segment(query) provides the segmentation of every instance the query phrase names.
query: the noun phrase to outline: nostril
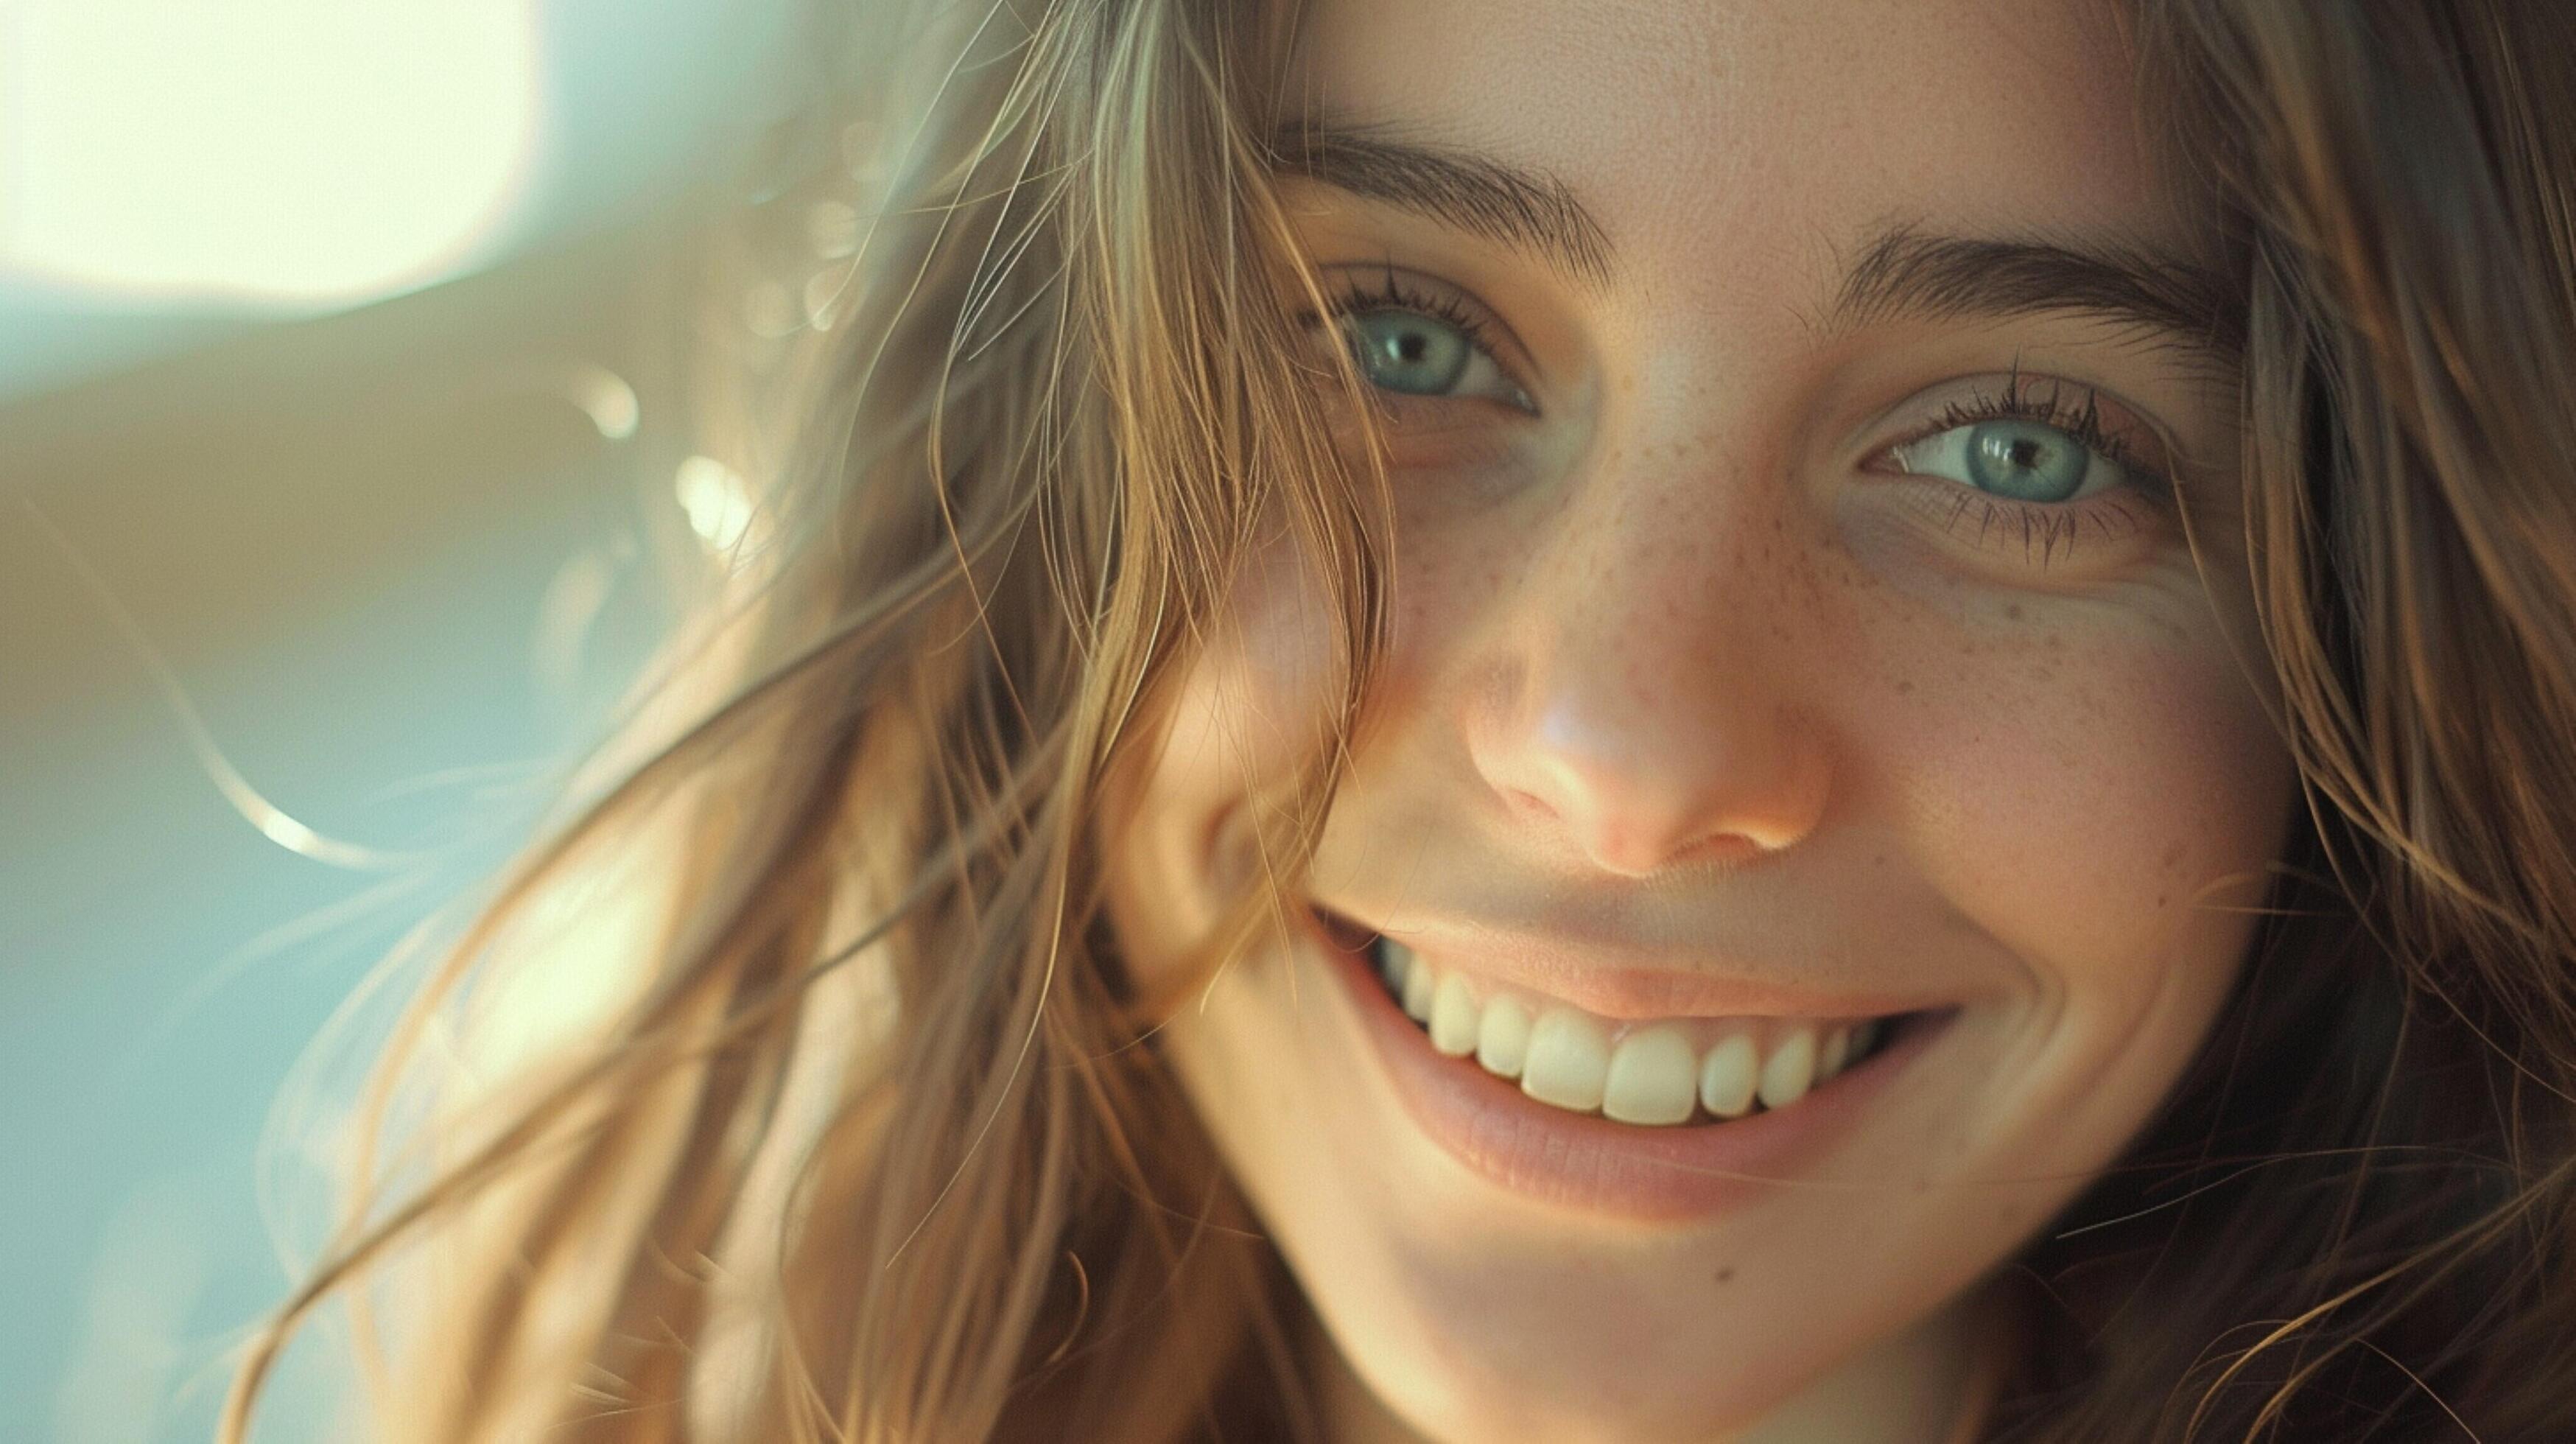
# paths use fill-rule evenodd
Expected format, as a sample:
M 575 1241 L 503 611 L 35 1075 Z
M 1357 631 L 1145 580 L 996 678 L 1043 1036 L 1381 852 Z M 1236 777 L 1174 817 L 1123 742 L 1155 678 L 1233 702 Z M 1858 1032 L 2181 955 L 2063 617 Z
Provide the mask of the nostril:
M 1678 865 L 1729 866 L 1746 862 L 1762 854 L 1764 849 L 1758 842 L 1740 833 L 1722 833 L 1688 844 L 1669 855 L 1664 861 L 1667 866 Z
M 1501 789 L 1504 798 L 1513 811 L 1521 815 L 1554 821 L 1559 815 L 1557 809 L 1535 793 L 1515 786 Z

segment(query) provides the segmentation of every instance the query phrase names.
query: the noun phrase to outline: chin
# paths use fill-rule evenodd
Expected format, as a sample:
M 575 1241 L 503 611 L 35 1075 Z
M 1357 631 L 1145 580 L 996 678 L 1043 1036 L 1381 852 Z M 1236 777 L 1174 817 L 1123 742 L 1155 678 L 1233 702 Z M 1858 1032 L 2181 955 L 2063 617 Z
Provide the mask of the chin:
M 1724 1012 L 1653 1013 L 1689 999 L 1639 976 L 1573 1000 L 1534 988 L 1535 969 L 1498 982 L 1499 963 L 1462 986 L 1486 1005 L 1470 1025 L 1431 948 L 1410 949 L 1318 904 L 1273 949 L 1246 959 L 1174 1020 L 1171 1043 L 1187 1089 L 1343 1358 L 1376 1396 L 1418 1430 L 1439 1439 L 1704 1439 L 1766 1416 L 1806 1384 L 1858 1357 L 1899 1349 L 2011 1249 L 2048 1199 L 1997 1212 L 1994 1199 L 1905 1181 L 1919 1149 L 1956 1146 L 1926 1096 L 1956 1085 L 1980 1017 L 1974 999 L 1736 991 Z M 1515 1022 L 1495 1005 L 1521 998 L 1597 1020 L 1601 1046 L 1535 1010 L 1515 1058 Z

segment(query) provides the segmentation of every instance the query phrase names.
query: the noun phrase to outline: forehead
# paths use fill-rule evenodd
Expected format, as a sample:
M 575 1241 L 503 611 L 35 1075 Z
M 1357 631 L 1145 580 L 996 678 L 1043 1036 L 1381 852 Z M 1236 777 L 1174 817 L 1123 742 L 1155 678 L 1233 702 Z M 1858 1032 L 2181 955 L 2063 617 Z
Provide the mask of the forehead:
M 1561 179 L 1601 222 L 1617 250 L 1650 274 L 1676 265 L 1701 274 L 1733 257 L 1749 279 L 1763 260 L 1846 246 L 1894 221 L 1970 236 L 2034 235 L 2188 247 L 2178 212 L 2153 182 L 2139 143 L 2129 59 L 2108 0 L 1546 0 L 1322 0 L 1311 12 L 1294 93 L 1319 113 L 1419 140 L 1472 148 Z

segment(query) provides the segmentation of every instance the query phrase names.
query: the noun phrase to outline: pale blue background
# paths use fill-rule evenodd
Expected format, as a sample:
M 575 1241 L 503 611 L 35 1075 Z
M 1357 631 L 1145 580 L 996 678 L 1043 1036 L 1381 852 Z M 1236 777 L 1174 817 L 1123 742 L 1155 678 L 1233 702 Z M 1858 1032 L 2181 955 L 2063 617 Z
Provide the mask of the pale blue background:
M 482 271 L 331 317 L 137 310 L 0 277 L 0 1438 L 104 1444 L 206 1438 L 226 1379 L 225 1351 L 286 1285 L 254 1197 L 253 1147 L 287 1070 L 343 995 L 403 929 L 486 874 L 520 836 L 560 761 L 592 734 L 665 623 L 654 549 L 680 535 L 669 481 L 682 455 L 676 365 L 692 324 L 688 241 L 725 196 L 707 180 L 745 152 L 793 91 L 786 0 L 547 0 L 543 7 L 552 127 L 535 196 Z M 324 832 L 423 856 L 393 879 L 319 866 L 261 838 L 215 791 L 151 672 L 25 508 L 31 501 L 94 567 L 187 692 L 231 762 L 279 806 Z M 643 427 L 612 439 L 540 379 L 575 361 L 616 370 L 643 398 Z M 334 1437 L 310 1359 L 287 1375 L 261 1439 Z M 587 624 L 546 644 L 544 619 L 588 587 Z

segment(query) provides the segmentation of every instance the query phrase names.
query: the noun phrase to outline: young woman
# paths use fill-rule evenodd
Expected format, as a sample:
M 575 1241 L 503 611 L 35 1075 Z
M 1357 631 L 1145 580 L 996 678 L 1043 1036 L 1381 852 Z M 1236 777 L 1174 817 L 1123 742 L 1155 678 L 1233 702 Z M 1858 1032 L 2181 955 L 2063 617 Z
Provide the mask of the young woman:
M 936 9 L 879 37 L 884 185 L 799 433 L 728 596 L 681 653 L 727 694 L 531 862 L 426 986 L 370 1115 L 428 1140 L 373 1167 L 347 1232 L 243 1370 L 232 1430 L 295 1322 L 391 1262 L 395 1368 L 374 1382 L 388 1438 L 2026 1440 L 2576 1438 L 2576 846 L 2576 27 L 2538 0 L 1913 0 L 1124 2 Z

